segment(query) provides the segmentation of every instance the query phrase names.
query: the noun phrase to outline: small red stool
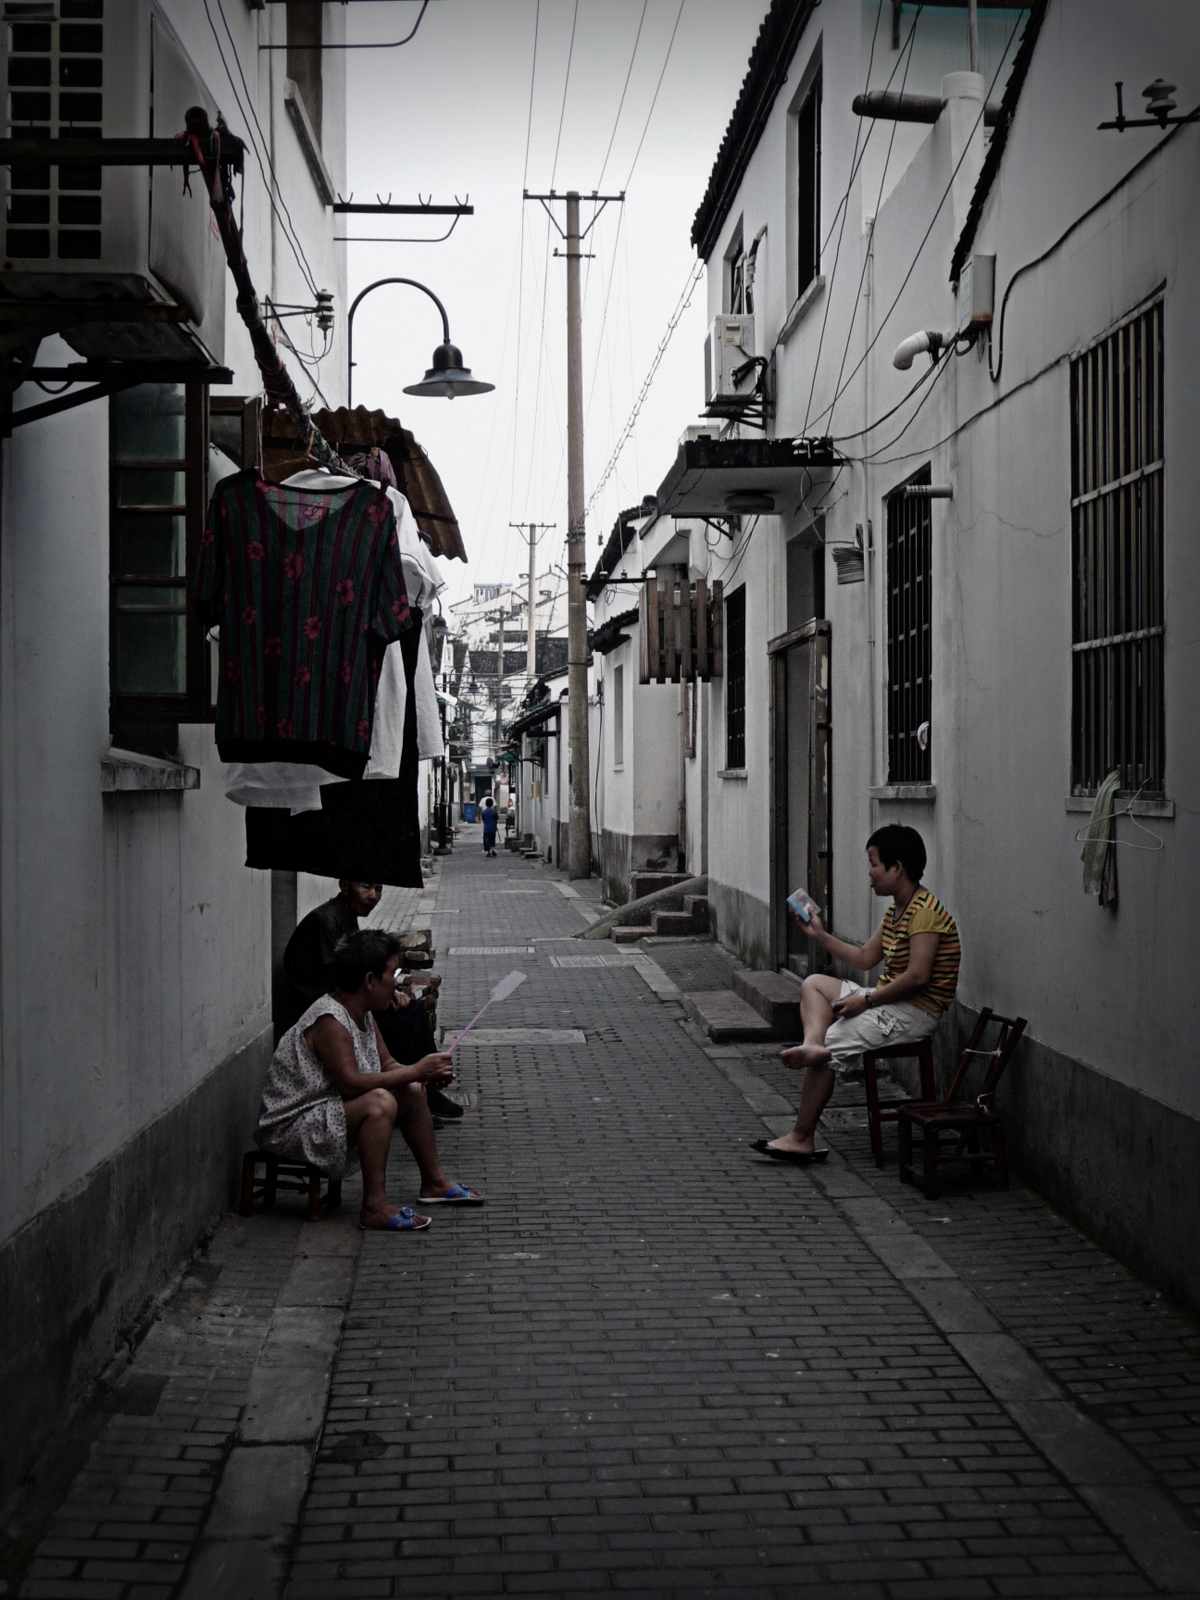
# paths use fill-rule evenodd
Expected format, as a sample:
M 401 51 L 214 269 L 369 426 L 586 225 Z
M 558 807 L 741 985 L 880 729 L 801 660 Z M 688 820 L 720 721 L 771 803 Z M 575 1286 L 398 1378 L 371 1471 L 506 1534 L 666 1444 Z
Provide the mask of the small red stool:
M 898 1121 L 897 1109 L 881 1109 L 878 1093 L 876 1063 L 880 1061 L 910 1058 L 918 1060 L 921 1079 L 921 1103 L 936 1100 L 932 1046 L 932 1036 L 913 1042 L 904 1042 L 864 1052 L 863 1060 L 871 1146 L 877 1168 L 885 1165 L 882 1134 L 882 1120 Z
M 330 1178 L 314 1166 L 301 1162 L 287 1160 L 254 1148 L 243 1156 L 240 1210 L 243 1217 L 251 1216 L 255 1198 L 261 1196 L 265 1206 L 274 1205 L 279 1188 L 308 1195 L 308 1221 L 319 1221 L 321 1205 L 321 1187 L 323 1182 L 327 1184 L 326 1207 L 331 1212 L 341 1208 L 342 1180 Z M 265 1169 L 260 1178 L 257 1169 L 261 1163 Z

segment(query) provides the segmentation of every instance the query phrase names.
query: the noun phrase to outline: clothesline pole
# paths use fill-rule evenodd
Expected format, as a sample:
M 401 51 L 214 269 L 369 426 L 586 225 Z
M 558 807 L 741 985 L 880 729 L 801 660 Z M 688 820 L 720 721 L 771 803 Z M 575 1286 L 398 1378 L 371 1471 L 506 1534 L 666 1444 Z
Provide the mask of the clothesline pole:
M 208 193 L 211 208 L 237 290 L 236 307 L 247 329 L 268 397 L 283 405 L 297 427 L 299 445 L 324 468 L 355 477 L 363 476 L 348 466 L 315 426 L 264 322 L 230 200 L 228 172 L 223 173 L 220 152 L 221 127 L 212 130 L 204 107 L 192 107 L 185 115 L 186 132 L 178 137 L 191 148 Z

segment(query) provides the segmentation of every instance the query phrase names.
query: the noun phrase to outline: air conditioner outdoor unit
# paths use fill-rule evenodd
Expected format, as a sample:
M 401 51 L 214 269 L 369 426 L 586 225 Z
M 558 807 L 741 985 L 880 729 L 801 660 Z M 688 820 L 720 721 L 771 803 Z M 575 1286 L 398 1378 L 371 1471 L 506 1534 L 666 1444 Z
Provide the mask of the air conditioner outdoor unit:
M 226 262 L 203 183 L 193 171 L 188 194 L 181 167 L 29 165 L 0 169 L 5 215 L 0 294 L 15 299 L 173 303 L 184 311 L 186 321 L 84 321 L 63 327 L 63 337 L 85 358 L 223 363 Z M 182 132 L 187 108 L 202 104 L 215 124 L 218 106 L 155 0 L 3 0 L 0 42 L 6 89 L 4 132 L 11 138 L 165 138 Z
M 705 384 L 706 402 L 710 409 L 728 405 L 738 409 L 748 404 L 754 397 L 756 369 L 751 363 L 756 355 L 754 315 L 723 314 L 714 318 L 705 346 Z

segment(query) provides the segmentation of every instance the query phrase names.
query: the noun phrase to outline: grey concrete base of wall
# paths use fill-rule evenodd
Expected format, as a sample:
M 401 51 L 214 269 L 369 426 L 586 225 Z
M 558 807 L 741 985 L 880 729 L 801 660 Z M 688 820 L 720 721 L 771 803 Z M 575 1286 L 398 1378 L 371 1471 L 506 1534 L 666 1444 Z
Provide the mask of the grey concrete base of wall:
M 716 938 L 751 967 L 761 969 L 774 966 L 769 905 L 743 891 L 717 881 L 710 872 L 708 892 L 709 925 Z
M 1200 1122 L 1025 1035 L 1002 1081 L 996 1104 L 1003 1117 L 1011 1162 L 1027 1183 L 1111 1254 L 1195 1312 L 1200 1312 L 1200 1253 L 1197 1249 L 1196 1219 L 1200 1214 Z M 939 1085 L 943 1089 L 979 1013 L 957 1003 L 938 1030 L 936 1051 Z
M 628 902 L 631 873 L 644 869 L 649 861 L 667 861 L 669 870 L 674 871 L 678 855 L 678 839 L 676 835 L 628 835 L 605 829 L 600 835 L 593 835 L 592 843 L 593 857 L 603 884 L 605 898 L 615 905 L 622 905 Z
M 7 1448 L 0 1454 L 0 1498 L 9 1491 L 110 1360 L 121 1337 L 132 1329 L 197 1241 L 229 1208 L 238 1193 L 241 1160 L 255 1122 L 263 1077 L 273 1049 L 270 1027 L 219 1066 L 187 1097 L 95 1169 L 83 1182 L 24 1226 L 0 1250 L 0 1397 Z

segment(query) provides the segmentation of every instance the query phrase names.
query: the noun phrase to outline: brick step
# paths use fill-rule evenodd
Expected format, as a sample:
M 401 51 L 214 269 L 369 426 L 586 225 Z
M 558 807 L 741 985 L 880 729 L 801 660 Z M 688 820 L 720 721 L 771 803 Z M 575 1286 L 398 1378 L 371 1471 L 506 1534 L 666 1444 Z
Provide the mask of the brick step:
M 803 1034 L 800 1016 L 801 981 L 789 972 L 740 969 L 733 973 L 733 991 L 756 1010 L 771 1026 L 777 1037 L 797 1039 Z
M 689 895 L 684 897 L 683 905 L 684 911 L 691 915 L 705 917 L 707 927 L 708 901 L 708 895 Z
M 700 1023 L 707 1035 L 715 1041 L 760 1041 L 774 1039 L 774 1033 L 770 1024 L 749 1004 L 730 989 L 682 995 L 682 1003 L 686 1012 Z
M 707 932 L 707 914 L 693 914 L 686 911 L 657 911 L 652 913 L 650 927 L 652 934 L 659 936 L 682 936 L 701 935 Z
M 642 870 L 633 872 L 630 879 L 630 899 L 635 900 L 682 882 L 686 882 L 689 874 Z
M 615 926 L 609 931 L 612 942 L 619 944 L 628 944 L 635 943 L 647 935 L 648 929 L 644 926 Z

